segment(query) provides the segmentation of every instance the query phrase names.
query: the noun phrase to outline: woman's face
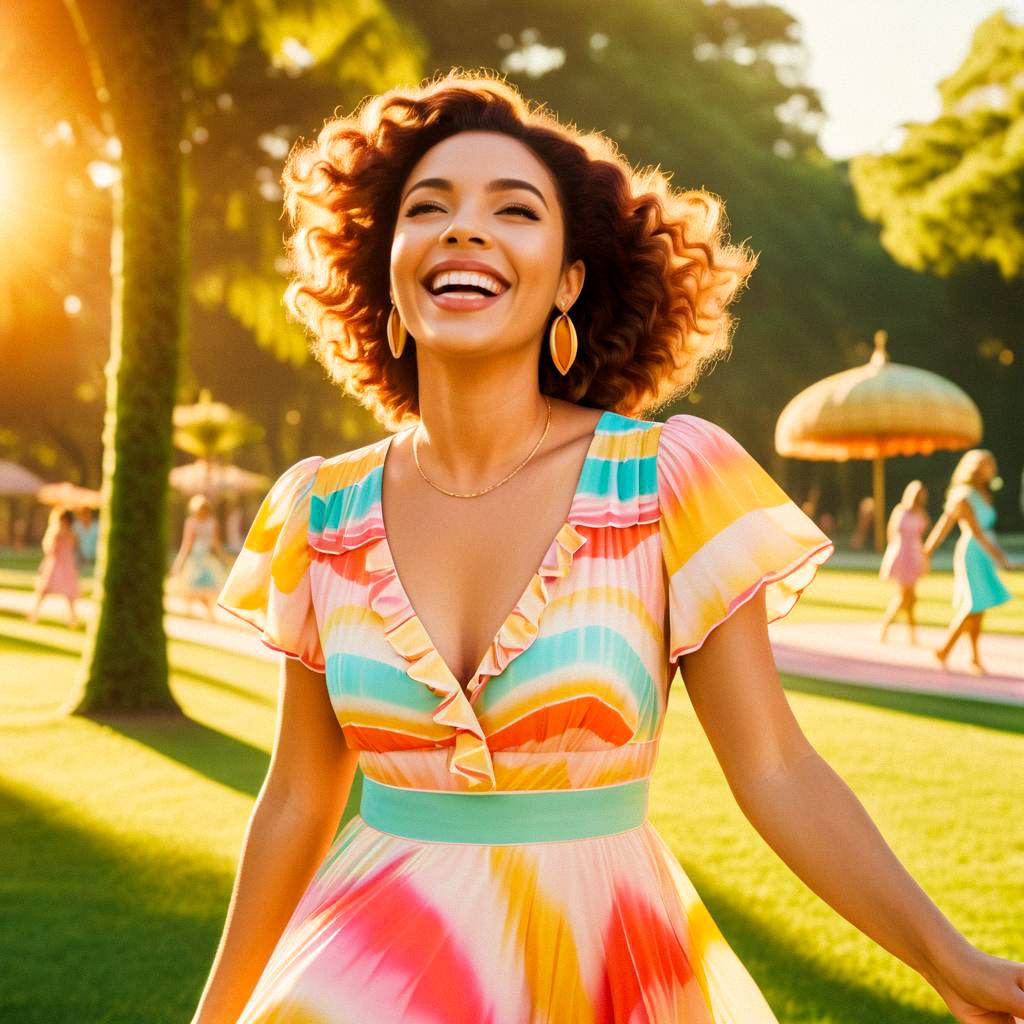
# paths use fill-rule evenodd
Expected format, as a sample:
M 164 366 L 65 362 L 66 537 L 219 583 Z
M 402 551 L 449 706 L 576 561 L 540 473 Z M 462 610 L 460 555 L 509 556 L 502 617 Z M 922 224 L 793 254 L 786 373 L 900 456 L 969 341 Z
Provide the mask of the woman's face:
M 446 139 L 425 153 L 411 172 L 403 188 L 392 245 L 390 275 L 392 294 L 404 323 L 418 346 L 458 355 L 491 354 L 537 343 L 555 304 L 566 310 L 578 295 L 583 282 L 583 262 L 563 267 L 564 225 L 555 183 L 549 171 L 527 146 L 510 137 L 496 132 L 464 132 Z

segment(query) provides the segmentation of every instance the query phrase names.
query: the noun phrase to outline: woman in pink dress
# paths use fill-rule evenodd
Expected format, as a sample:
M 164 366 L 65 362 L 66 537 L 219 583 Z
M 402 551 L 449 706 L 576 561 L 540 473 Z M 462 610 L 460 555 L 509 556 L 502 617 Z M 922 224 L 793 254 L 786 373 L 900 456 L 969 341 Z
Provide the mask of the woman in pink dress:
M 927 512 L 927 490 L 919 479 L 907 484 L 901 500 L 893 509 L 888 524 L 888 544 L 881 563 L 880 577 L 896 584 L 897 590 L 883 618 L 880 637 L 882 643 L 886 642 L 889 629 L 899 612 L 906 611 L 911 645 L 917 644 L 914 614 L 917 581 L 929 569 L 923 548 L 923 535 L 929 524 Z
M 47 594 L 56 594 L 64 596 L 69 604 L 68 627 L 74 629 L 78 627 L 79 621 L 74 604 L 79 595 L 79 586 L 77 562 L 78 555 L 73 513 L 67 509 L 55 507 L 51 512 L 42 543 L 44 557 L 40 565 L 35 586 L 35 602 L 29 616 L 31 622 L 37 621 L 41 604 Z

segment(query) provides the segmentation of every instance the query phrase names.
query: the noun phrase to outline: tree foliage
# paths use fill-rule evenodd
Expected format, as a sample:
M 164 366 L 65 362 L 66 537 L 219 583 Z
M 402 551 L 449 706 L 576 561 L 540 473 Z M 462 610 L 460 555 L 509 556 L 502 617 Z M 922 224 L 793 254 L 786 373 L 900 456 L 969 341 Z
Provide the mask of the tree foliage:
M 1006 280 L 1024 274 L 1024 25 L 1012 25 L 1000 11 L 977 26 L 968 55 L 958 70 L 940 84 L 941 114 L 932 122 L 906 125 L 903 142 L 894 152 L 861 155 L 852 162 L 852 177 L 864 214 L 882 224 L 882 242 L 897 260 L 907 266 L 949 276 L 958 267 L 975 261 L 996 266 Z

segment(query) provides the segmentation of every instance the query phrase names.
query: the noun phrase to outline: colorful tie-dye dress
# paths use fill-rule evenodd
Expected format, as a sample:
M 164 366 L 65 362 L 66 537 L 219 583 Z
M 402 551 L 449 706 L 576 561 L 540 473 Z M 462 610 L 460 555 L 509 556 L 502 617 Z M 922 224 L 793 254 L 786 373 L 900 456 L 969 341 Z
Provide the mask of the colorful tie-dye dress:
M 238 1024 L 590 1024 L 768 1024 L 776 1020 L 755 983 L 721 935 L 674 855 L 645 817 L 647 781 L 654 766 L 675 659 L 698 648 L 711 630 L 763 587 L 771 619 L 785 614 L 832 549 L 829 541 L 730 434 L 700 418 L 676 414 L 663 423 L 604 412 L 596 425 L 568 514 L 530 583 L 500 628 L 465 691 L 442 660 L 410 604 L 392 559 L 381 511 L 382 468 L 391 437 L 329 459 L 306 458 L 283 473 L 266 498 L 221 594 L 221 604 L 258 628 L 265 642 L 323 674 L 348 746 L 359 750 L 364 782 L 361 813 L 343 828 L 297 904 Z

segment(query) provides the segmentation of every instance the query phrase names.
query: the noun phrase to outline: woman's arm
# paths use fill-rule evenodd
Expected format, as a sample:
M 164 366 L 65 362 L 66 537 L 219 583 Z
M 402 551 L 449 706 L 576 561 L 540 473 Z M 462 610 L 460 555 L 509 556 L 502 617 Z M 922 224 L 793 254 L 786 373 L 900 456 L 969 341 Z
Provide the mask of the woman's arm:
M 924 544 L 924 554 L 929 557 L 937 547 L 941 545 L 948 535 L 956 521 L 954 517 L 947 511 L 943 511 L 936 522 Z
M 899 527 L 903 517 L 904 511 L 902 505 L 896 505 L 891 512 L 887 525 L 887 542 L 891 544 L 897 541 L 899 536 Z
M 347 748 L 329 698 L 323 674 L 312 671 L 294 659 L 286 658 L 282 670 L 276 736 L 267 775 L 256 801 L 243 842 L 242 851 L 222 937 L 192 1024 L 233 1024 L 245 1006 L 292 913 L 332 843 L 349 794 L 357 762 L 357 752 Z
M 222 544 L 219 524 L 214 521 L 211 533 L 211 549 L 214 555 L 225 562 L 230 562 L 229 557 Z
M 977 1008 L 1024 1015 L 1024 965 L 995 958 L 973 947 L 951 924 L 900 863 L 852 791 L 811 746 L 792 713 L 776 672 L 768 636 L 763 590 L 711 633 L 701 648 L 683 658 L 682 673 L 691 700 L 739 806 L 756 830 L 803 882 L 852 924 L 927 978 L 961 1022 L 978 1021 Z M 1009 1024 L 1007 1016 L 987 1018 Z

